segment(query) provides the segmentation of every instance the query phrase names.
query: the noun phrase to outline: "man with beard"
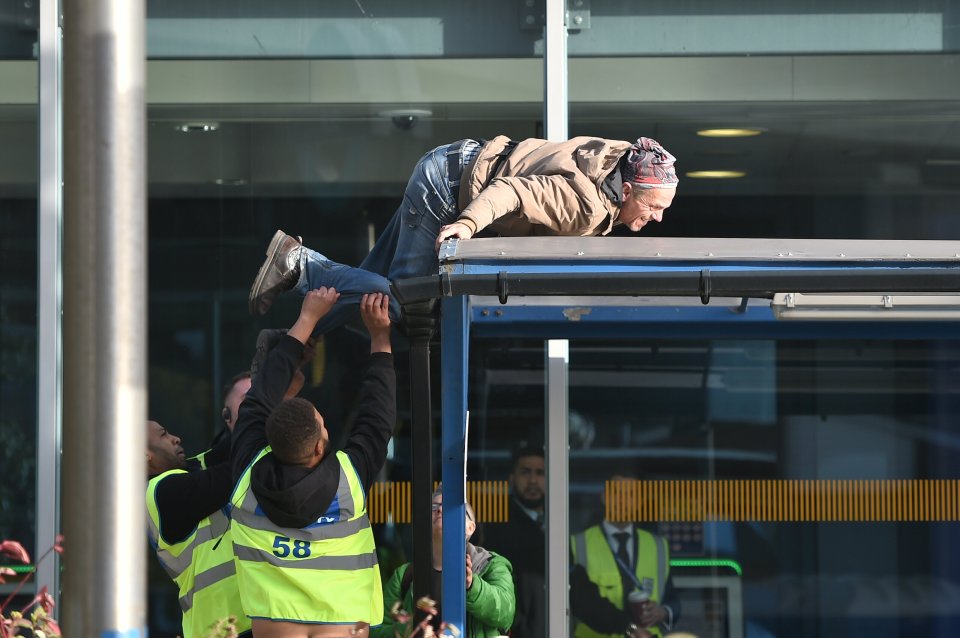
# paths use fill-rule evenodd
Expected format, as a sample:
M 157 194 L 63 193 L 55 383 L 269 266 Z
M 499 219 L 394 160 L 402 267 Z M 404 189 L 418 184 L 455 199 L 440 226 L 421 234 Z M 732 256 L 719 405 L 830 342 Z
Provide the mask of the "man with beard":
M 148 484 L 146 498 L 149 517 L 149 534 L 151 544 L 165 570 L 178 587 L 184 638 L 207 636 L 213 626 L 231 616 L 235 618 L 235 627 L 242 637 L 250 635 L 251 621 L 242 610 L 236 574 L 228 520 L 225 509 L 234 486 L 230 453 L 232 433 L 240 405 L 251 385 L 251 372 L 234 376 L 225 393 L 225 404 L 222 416 L 226 427 L 209 450 L 193 458 L 186 459 L 180 438 L 155 421 L 147 421 L 148 446 L 146 451 Z M 262 331 L 251 370 L 256 370 L 266 356 L 267 339 L 273 332 L 282 335 L 286 331 Z M 303 387 L 304 378 L 298 366 L 286 393 L 286 399 L 296 396 Z M 302 366 L 314 353 L 308 346 L 297 365 Z M 239 460 L 248 464 L 256 451 L 249 451 Z
M 513 566 L 517 607 L 511 635 L 515 638 L 546 638 L 545 617 L 546 613 L 544 508 L 545 488 L 545 467 L 543 447 L 525 445 L 514 451 L 512 469 L 509 479 L 511 493 L 507 523 L 489 525 L 486 531 L 486 546 L 507 558 Z
M 178 587 L 180 604 L 183 615 L 182 626 L 184 638 L 205 636 L 217 622 L 233 616 L 241 636 L 248 636 L 251 624 L 242 611 L 235 571 L 232 548 L 229 538 L 229 522 L 223 510 L 232 489 L 231 469 L 228 462 L 215 464 L 206 469 L 189 470 L 180 438 L 155 421 L 147 421 L 148 442 L 146 455 L 148 482 L 146 497 L 149 519 L 149 535 L 151 544 L 165 570 Z M 229 451 L 229 438 L 225 445 Z

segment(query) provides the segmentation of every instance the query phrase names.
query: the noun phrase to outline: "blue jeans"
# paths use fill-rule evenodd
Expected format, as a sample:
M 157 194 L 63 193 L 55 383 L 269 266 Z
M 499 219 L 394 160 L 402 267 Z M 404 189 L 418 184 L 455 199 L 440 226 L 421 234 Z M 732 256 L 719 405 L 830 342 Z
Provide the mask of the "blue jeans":
M 451 223 L 459 216 L 457 201 L 460 181 L 464 167 L 464 150 L 475 151 L 480 144 L 472 139 L 441 146 L 424 155 L 417 163 L 405 189 L 403 200 L 369 254 L 357 268 L 337 263 L 306 247 L 302 250 L 300 279 L 294 289 L 301 295 L 322 286 L 333 287 L 342 294 L 337 304 L 317 325 L 314 335 L 322 334 L 347 322 L 358 314 L 358 304 L 363 294 L 373 292 L 390 293 L 390 280 L 437 274 L 439 266 L 435 243 L 441 226 Z M 401 319 L 400 305 L 391 297 L 390 308 L 391 319 L 396 323 Z

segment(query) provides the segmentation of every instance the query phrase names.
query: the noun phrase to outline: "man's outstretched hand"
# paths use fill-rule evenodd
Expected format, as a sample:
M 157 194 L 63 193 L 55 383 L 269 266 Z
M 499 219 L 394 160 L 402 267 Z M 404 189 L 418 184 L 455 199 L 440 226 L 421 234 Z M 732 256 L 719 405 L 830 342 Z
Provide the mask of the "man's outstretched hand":
M 439 252 L 440 246 L 443 241 L 450 238 L 467 239 L 473 237 L 473 231 L 468 225 L 460 222 L 456 222 L 441 227 L 435 245 L 435 249 Z
M 389 316 L 389 296 L 382 293 L 363 294 L 360 304 L 361 316 L 370 334 L 371 340 L 371 353 L 380 352 L 391 353 L 392 349 L 390 339 L 391 322 Z
M 333 288 L 321 287 L 307 292 L 303 300 L 299 317 L 292 328 L 288 331 L 288 335 L 294 337 L 303 344 L 307 344 L 318 321 L 329 312 L 341 295 Z

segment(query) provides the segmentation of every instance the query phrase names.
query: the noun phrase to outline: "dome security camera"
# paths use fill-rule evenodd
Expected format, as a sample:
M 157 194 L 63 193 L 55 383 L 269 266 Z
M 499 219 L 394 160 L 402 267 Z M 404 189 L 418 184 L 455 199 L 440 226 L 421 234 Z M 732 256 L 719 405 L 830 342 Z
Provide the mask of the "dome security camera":
M 419 121 L 419 116 L 407 114 L 405 115 L 396 115 L 392 117 L 392 122 L 396 128 L 405 131 L 413 129 Z
M 408 131 L 413 129 L 423 118 L 429 118 L 433 116 L 433 111 L 426 109 L 422 109 L 410 108 L 408 109 L 393 109 L 380 112 L 380 116 L 390 118 L 395 128 L 402 131 Z

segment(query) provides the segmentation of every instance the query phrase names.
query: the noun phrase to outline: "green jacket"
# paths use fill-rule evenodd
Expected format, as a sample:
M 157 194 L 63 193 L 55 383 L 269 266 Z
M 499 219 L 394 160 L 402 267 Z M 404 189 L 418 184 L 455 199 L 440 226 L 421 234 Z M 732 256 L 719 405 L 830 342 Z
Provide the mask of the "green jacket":
M 468 543 L 467 550 L 471 557 L 474 571 L 472 585 L 466 592 L 467 631 L 462 634 L 466 638 L 490 638 L 506 634 L 513 623 L 516 605 L 511 563 L 504 557 Z M 384 593 L 384 621 L 380 626 L 371 628 L 371 638 L 392 638 L 396 635 L 406 636 L 406 624 L 396 623 L 390 615 L 390 610 L 400 598 L 404 575 L 411 563 L 406 563 L 396 570 L 385 586 Z M 403 608 L 410 614 L 413 608 L 413 597 L 412 588 L 408 587 L 403 596 Z

